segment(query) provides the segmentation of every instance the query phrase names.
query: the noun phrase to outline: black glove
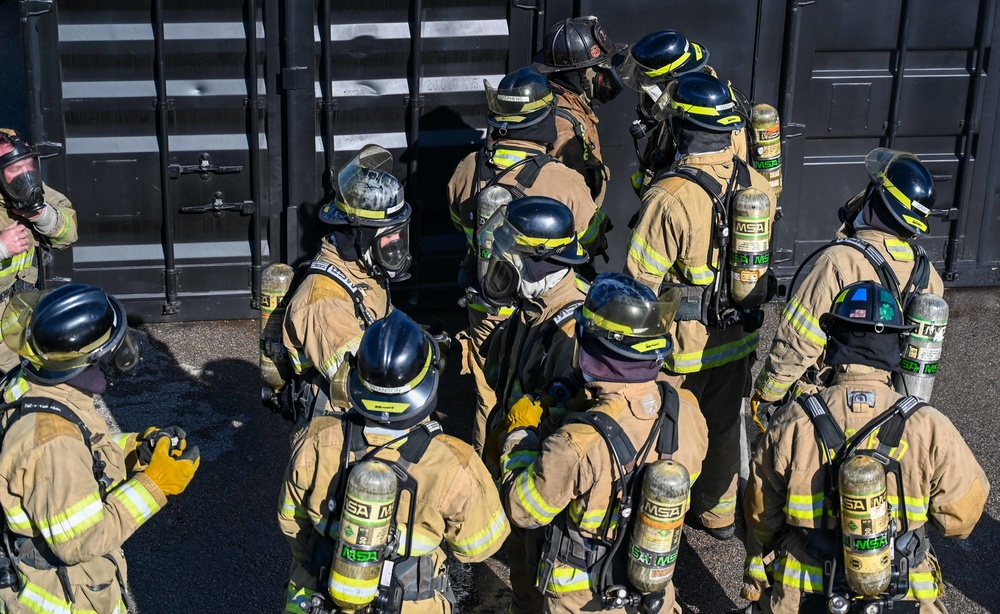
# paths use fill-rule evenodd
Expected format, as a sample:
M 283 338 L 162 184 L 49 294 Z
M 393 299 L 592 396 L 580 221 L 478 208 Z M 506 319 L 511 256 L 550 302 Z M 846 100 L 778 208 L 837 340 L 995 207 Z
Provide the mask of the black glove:
M 171 440 L 171 451 L 178 450 L 183 451 L 186 447 L 186 432 L 180 427 L 176 426 L 172 426 L 162 429 L 155 427 L 151 427 L 139 435 L 139 440 L 136 447 L 136 454 L 139 461 L 142 465 L 148 465 L 152 457 L 157 441 L 165 436 Z

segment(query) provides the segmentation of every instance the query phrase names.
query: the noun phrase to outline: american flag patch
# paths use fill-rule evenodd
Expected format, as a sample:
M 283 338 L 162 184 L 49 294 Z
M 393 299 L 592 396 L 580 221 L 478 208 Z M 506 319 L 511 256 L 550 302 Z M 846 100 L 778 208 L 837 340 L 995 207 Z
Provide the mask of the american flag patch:
M 859 318 L 865 318 L 867 313 L 866 309 L 855 309 L 850 312 L 849 317 L 850 319 Z

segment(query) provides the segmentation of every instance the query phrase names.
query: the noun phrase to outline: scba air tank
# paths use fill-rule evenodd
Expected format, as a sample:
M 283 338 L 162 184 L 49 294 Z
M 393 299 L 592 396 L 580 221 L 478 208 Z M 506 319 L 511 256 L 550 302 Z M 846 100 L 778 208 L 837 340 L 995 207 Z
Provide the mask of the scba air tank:
M 384 463 L 377 461 L 365 461 L 353 467 L 349 474 L 341 516 L 338 539 L 330 574 L 328 591 L 335 604 L 343 610 L 352 611 L 365 607 L 373 601 L 377 595 L 382 568 L 387 555 L 386 546 L 390 539 L 390 529 L 397 498 L 397 481 L 393 470 Z
M 690 478 L 687 470 L 682 464 L 671 460 L 662 460 L 654 463 L 646 469 L 643 480 L 639 510 L 633 521 L 628 553 L 628 577 L 633 586 L 642 593 L 650 593 L 664 589 L 672 578 L 680 545 L 683 521 L 689 505 L 690 493 Z
M 742 308 L 754 308 L 763 303 L 767 295 L 767 273 L 770 262 L 771 219 L 770 214 L 770 200 L 766 194 L 752 187 L 738 192 L 733 198 L 731 215 L 732 237 L 729 250 L 730 268 L 730 295 L 735 304 Z
M 889 537 L 890 518 L 888 505 L 885 470 L 882 464 L 868 456 L 857 455 L 844 462 L 839 471 L 839 489 L 841 502 L 841 528 L 843 536 L 844 568 L 848 584 L 855 594 L 867 597 L 877 597 L 888 588 L 892 575 L 891 543 Z
M 928 293 L 916 295 L 910 302 L 906 310 L 905 318 L 907 324 L 916 327 L 904 339 L 900 366 L 901 370 L 894 375 L 896 389 L 903 394 L 915 396 L 926 402 L 930 402 L 936 375 L 938 371 L 949 315 L 948 303 L 940 296 Z
M 498 185 L 492 185 L 482 190 L 477 197 L 476 217 L 477 281 L 481 283 L 486 274 L 492 249 L 493 237 L 491 232 L 480 235 L 479 232 L 496 211 L 505 208 L 512 199 L 512 193 L 507 189 Z
M 260 370 L 262 378 L 270 389 L 276 392 L 285 386 L 292 373 L 292 369 L 282 339 L 283 322 L 286 309 L 286 298 L 294 276 L 294 270 L 288 264 L 276 263 L 266 267 L 261 276 L 260 333 Z
M 751 156 L 754 169 L 767 179 L 771 185 L 776 197 L 780 197 L 782 191 L 783 181 L 780 119 L 777 109 L 770 105 L 762 103 L 752 106 L 751 119 L 754 131 L 754 144 Z

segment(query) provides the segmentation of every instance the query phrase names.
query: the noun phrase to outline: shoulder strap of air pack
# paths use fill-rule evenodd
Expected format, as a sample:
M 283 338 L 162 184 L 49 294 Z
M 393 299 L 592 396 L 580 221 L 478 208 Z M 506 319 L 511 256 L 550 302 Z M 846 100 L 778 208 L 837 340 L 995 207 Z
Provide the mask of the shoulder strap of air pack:
M 636 459 L 637 452 L 628 436 L 615 419 L 605 413 L 593 410 L 579 413 L 570 413 L 565 419 L 564 424 L 579 423 L 591 425 L 605 441 L 625 469 L 630 472 Z
M 106 463 L 92 447 L 92 433 L 82 420 L 71 408 L 56 400 L 44 397 L 23 397 L 3 408 L 15 408 L 7 420 L 3 432 L 4 436 L 16 422 L 27 415 L 38 413 L 45 413 L 58 416 L 74 424 L 80 431 L 84 442 L 93 459 L 92 467 L 94 476 L 99 485 L 99 490 L 102 501 L 106 498 L 107 490 L 113 482 L 105 473 Z
M 884 287 L 898 300 L 900 299 L 899 289 L 900 285 L 898 279 L 889 264 L 876 248 L 863 240 L 852 237 L 836 239 L 818 248 L 808 255 L 797 269 L 788 288 L 788 296 L 792 296 L 797 285 L 797 281 L 801 273 L 809 262 L 825 250 L 834 246 L 846 246 L 861 252 L 876 272 L 880 284 Z
M 833 417 L 826 403 L 817 395 L 800 395 L 797 401 L 809 418 L 813 426 L 819 441 L 824 447 L 825 457 L 831 460 L 837 456 L 846 444 L 846 436 L 843 430 Z
M 443 434 L 443 430 L 440 424 L 435 421 L 429 421 L 420 424 L 412 429 L 408 435 L 406 440 L 398 449 L 401 457 L 410 463 L 415 464 L 420 461 L 434 437 Z
M 529 392 L 525 390 L 525 383 L 523 379 L 526 359 L 530 351 L 537 343 L 541 343 L 543 348 L 549 348 L 555 335 L 561 328 L 564 323 L 573 317 L 578 307 L 584 303 L 580 299 L 569 303 L 546 322 L 545 326 L 526 342 L 521 349 L 516 376 L 522 391 Z
M 335 264 L 318 260 L 309 262 L 305 275 L 319 274 L 330 279 L 342 287 L 350 296 L 355 308 L 355 314 L 365 322 L 367 328 L 375 321 L 371 313 L 364 304 L 364 292 L 346 276 Z
M 905 286 L 900 288 L 900 294 L 901 304 L 905 313 L 909 304 L 915 296 L 926 290 L 929 286 L 931 265 L 925 250 L 919 245 L 912 246 L 914 257 L 914 261 L 910 276 Z
M 538 177 L 542 168 L 546 165 L 553 162 L 557 162 L 556 158 L 546 153 L 541 153 L 529 157 L 526 163 L 522 166 L 515 179 L 518 185 L 527 188 L 531 188 L 534 184 Z
M 869 422 L 854 435 L 844 455 L 849 455 L 854 452 L 861 443 L 868 439 L 874 431 L 878 431 L 876 438 L 879 442 L 877 451 L 888 459 L 891 449 L 898 447 L 908 418 L 921 408 L 929 405 L 915 396 L 907 396 L 898 401 L 886 411 Z
M 555 109 L 556 115 L 566 120 L 571 124 L 574 133 L 581 145 L 583 154 L 583 159 L 585 162 L 589 161 L 592 154 L 591 150 L 591 146 L 586 134 L 586 130 L 581 121 L 572 112 L 565 108 L 557 106 Z
M 679 395 L 672 385 L 666 382 L 657 382 L 661 397 L 661 403 L 660 416 L 658 420 L 659 429 L 656 450 L 661 459 L 670 458 L 677 450 L 679 446 Z

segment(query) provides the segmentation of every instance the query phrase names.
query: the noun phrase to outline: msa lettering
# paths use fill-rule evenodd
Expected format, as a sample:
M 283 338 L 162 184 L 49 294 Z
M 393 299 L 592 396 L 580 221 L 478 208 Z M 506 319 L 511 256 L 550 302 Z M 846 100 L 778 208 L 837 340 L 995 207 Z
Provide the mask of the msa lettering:
M 766 223 L 762 222 L 741 222 L 737 221 L 735 224 L 735 232 L 742 234 L 763 234 L 767 232 Z
M 374 563 L 379 561 L 379 551 L 358 550 L 345 545 L 342 549 L 341 554 L 342 557 L 353 562 L 362 563 Z
M 660 520 L 670 520 L 680 518 L 683 514 L 682 505 L 676 505 L 669 506 L 665 505 L 658 505 L 654 502 L 648 501 L 644 501 L 642 507 L 642 512 L 647 515 L 654 517 Z
M 346 511 L 350 514 L 360 518 L 371 519 L 372 515 L 372 510 L 370 505 L 367 505 L 356 500 L 348 497 L 346 504 Z
M 923 373 L 926 374 L 937 374 L 939 366 L 938 363 L 932 363 L 924 366 Z
M 862 499 L 849 497 L 844 497 L 842 505 L 845 511 L 868 511 L 868 504 L 866 499 Z
M 864 539 L 854 539 L 854 549 L 860 551 L 870 551 L 882 549 L 888 546 L 888 542 L 886 534 Z

